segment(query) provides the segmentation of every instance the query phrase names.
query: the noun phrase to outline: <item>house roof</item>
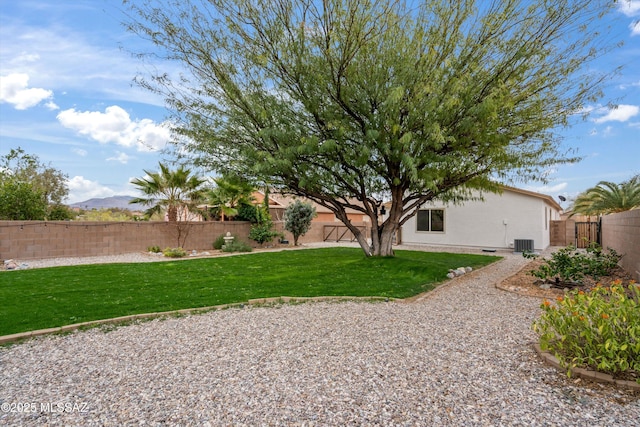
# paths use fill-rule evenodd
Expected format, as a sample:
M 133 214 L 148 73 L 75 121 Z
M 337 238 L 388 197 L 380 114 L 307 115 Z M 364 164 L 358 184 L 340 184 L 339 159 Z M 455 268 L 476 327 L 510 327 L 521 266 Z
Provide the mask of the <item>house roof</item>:
M 555 201 L 555 199 L 551 196 L 531 191 L 521 189 L 504 185 L 501 186 L 503 191 L 509 191 L 533 197 L 539 198 L 545 201 L 554 208 L 559 211 L 563 210 L 559 203 Z
M 552 207 L 559 211 L 563 210 L 559 203 L 554 200 L 551 196 L 531 191 L 521 189 L 514 187 L 503 185 L 499 187 L 504 191 L 508 191 L 524 195 L 541 199 L 545 201 Z M 388 201 L 383 204 L 387 207 L 390 207 L 392 202 Z

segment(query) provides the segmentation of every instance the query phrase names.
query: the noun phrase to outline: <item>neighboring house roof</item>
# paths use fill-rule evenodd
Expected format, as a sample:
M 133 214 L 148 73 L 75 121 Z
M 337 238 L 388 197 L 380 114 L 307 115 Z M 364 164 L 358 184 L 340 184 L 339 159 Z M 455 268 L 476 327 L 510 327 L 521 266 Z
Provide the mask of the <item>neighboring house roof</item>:
M 278 193 L 269 193 L 269 207 L 272 209 L 277 209 L 279 208 L 284 209 L 298 199 L 311 204 L 315 207 L 317 213 L 333 213 L 331 210 L 311 200 L 301 197 Z M 257 203 L 262 203 L 264 199 L 264 193 L 261 191 L 257 191 L 253 193 Z M 361 212 L 351 208 L 347 208 L 345 213 L 352 214 L 363 214 Z M 353 204 L 360 204 L 357 200 Z

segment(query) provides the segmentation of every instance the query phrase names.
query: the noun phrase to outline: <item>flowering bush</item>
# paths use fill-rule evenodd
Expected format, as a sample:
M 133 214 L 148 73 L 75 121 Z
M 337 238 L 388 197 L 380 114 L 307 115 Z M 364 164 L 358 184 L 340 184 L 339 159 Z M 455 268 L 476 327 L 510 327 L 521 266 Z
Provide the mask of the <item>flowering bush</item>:
M 614 375 L 624 373 L 631 375 L 640 383 L 640 286 L 631 280 L 626 288 L 619 279 L 609 287 L 597 286 L 590 291 L 573 291 L 562 297 L 558 297 L 555 304 L 545 300 L 542 304 L 543 314 L 533 325 L 533 329 L 538 333 L 542 350 L 551 352 L 570 373 L 571 368 L 582 367 Z

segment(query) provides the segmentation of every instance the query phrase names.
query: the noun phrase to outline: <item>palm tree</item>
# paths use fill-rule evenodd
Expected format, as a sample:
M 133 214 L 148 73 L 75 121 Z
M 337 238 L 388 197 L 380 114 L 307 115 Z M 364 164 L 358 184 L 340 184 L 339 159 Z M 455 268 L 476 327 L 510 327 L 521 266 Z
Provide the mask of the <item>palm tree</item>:
M 596 215 L 615 213 L 640 208 L 640 175 L 637 175 L 626 181 L 620 184 L 604 181 L 599 182 L 596 186 L 587 190 L 576 198 L 573 207 L 573 214 Z
M 144 170 L 147 176 L 142 178 L 137 178 L 131 181 L 146 197 L 135 198 L 129 203 L 140 203 L 146 205 L 154 205 L 145 212 L 149 216 L 166 209 L 169 222 L 178 222 L 180 210 L 193 211 L 203 195 L 201 187 L 205 180 L 192 175 L 190 170 L 181 165 L 176 171 L 170 170 L 168 166 L 159 162 L 160 172 L 152 172 Z
M 216 207 L 217 212 L 220 214 L 222 222 L 226 216 L 231 217 L 237 215 L 238 212 L 237 207 L 243 203 L 250 203 L 253 199 L 252 194 L 254 190 L 254 186 L 241 178 L 236 176 L 227 176 L 213 179 L 217 187 L 207 190 L 206 196 L 210 204 Z

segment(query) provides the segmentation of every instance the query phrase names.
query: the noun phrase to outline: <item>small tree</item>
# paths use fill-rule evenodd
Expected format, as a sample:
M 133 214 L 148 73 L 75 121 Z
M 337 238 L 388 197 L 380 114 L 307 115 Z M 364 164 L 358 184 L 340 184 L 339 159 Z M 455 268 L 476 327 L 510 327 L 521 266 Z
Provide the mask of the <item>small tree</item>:
M 143 171 L 148 175 L 142 178 L 137 178 L 131 181 L 145 197 L 133 198 L 130 203 L 139 203 L 152 206 L 145 212 L 148 217 L 166 208 L 169 223 L 176 239 L 179 248 L 185 244 L 191 225 L 188 221 L 190 212 L 197 212 L 197 205 L 202 200 L 203 194 L 202 185 L 205 180 L 191 174 L 191 170 L 181 166 L 173 172 L 166 164 L 159 163 L 160 172 Z
M 257 217 L 257 222 L 251 226 L 249 238 L 255 241 L 261 245 L 272 240 L 281 234 L 273 229 L 273 223 L 269 214 L 263 207 L 257 207 L 256 211 Z
M 298 200 L 288 206 L 285 211 L 285 229 L 293 234 L 294 240 L 294 246 L 298 246 L 298 238 L 306 233 L 310 229 L 313 218 L 317 216 L 316 209 L 309 203 L 305 203 Z

